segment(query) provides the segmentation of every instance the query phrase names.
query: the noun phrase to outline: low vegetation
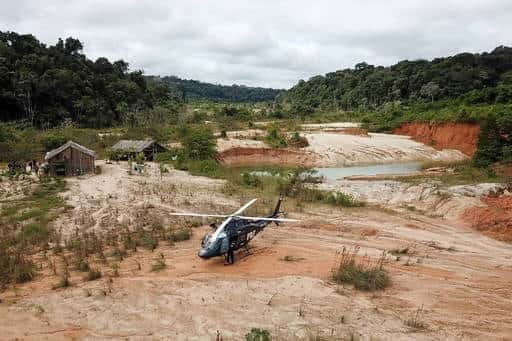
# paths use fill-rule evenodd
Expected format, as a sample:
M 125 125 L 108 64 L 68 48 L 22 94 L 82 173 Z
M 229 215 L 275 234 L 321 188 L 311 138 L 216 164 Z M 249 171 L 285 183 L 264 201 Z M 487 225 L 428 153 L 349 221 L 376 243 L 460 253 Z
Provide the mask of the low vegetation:
M 24 180 L 23 184 L 26 195 L 2 202 L 2 210 L 0 216 L 0 288 L 10 283 L 22 283 L 33 279 L 36 274 L 36 266 L 30 258 L 31 254 L 38 250 L 44 250 L 48 249 L 50 241 L 55 239 L 56 235 L 50 227 L 50 223 L 55 217 L 54 213 L 56 209 L 65 207 L 62 199 L 58 194 L 65 189 L 65 183 L 61 180 L 44 178 L 38 183 L 34 183 L 30 180 Z
M 85 277 L 84 276 L 84 281 L 93 281 L 98 279 L 102 277 L 102 275 L 101 271 L 94 269 L 90 269 L 87 273 Z
M 163 270 L 166 268 L 166 264 L 164 259 L 162 258 L 158 259 L 157 259 L 153 265 L 152 264 L 151 271 L 156 272 L 158 272 Z
M 404 321 L 404 324 L 411 328 L 415 330 L 421 330 L 426 328 L 426 325 L 423 320 L 423 315 L 424 313 L 423 308 L 423 304 L 422 306 L 418 308 L 414 314 L 408 319 Z
M 271 341 L 272 339 L 270 332 L 268 330 L 257 328 L 252 328 L 250 332 L 245 336 L 246 341 Z
M 365 257 L 364 259 L 358 261 L 356 258 L 359 248 L 356 248 L 351 251 L 344 247 L 340 255 L 340 258 L 336 267 L 333 272 L 333 279 L 336 283 L 343 284 L 353 284 L 355 289 L 366 291 L 382 290 L 389 286 L 391 283 L 388 273 L 383 267 L 385 257 L 385 253 L 377 262 L 372 262 L 369 258 Z

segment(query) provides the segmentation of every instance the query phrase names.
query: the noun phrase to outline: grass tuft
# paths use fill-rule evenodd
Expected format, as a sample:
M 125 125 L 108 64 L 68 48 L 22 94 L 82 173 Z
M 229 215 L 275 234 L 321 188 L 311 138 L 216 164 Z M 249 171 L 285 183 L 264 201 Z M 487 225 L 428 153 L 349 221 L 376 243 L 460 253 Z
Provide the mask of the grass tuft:
M 161 271 L 166 268 L 166 264 L 164 259 L 160 258 L 161 259 L 157 259 L 155 263 L 152 266 L 151 271 L 153 272 L 157 272 Z
M 98 270 L 92 269 L 90 269 L 87 273 L 85 277 L 84 276 L 84 281 L 91 281 L 96 280 L 102 277 L 102 273 Z
M 183 228 L 172 232 L 170 236 L 170 241 L 173 242 L 178 242 L 188 240 L 191 238 L 191 230 L 187 228 Z
M 337 268 L 333 272 L 333 277 L 334 281 L 340 284 L 352 284 L 357 290 L 368 291 L 382 290 L 389 286 L 391 283 L 388 273 L 383 267 L 383 263 L 385 258 L 385 254 L 375 263 L 373 263 L 368 260 L 360 262 L 356 262 L 356 256 L 359 249 L 357 246 L 353 251 L 350 251 L 344 247 L 341 253 Z

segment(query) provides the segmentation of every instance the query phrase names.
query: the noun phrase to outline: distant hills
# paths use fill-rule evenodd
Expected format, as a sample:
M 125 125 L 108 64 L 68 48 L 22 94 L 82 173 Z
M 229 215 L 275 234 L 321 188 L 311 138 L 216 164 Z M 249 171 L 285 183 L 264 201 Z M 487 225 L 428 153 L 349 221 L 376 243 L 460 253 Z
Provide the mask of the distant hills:
M 221 102 L 250 102 L 273 101 L 283 90 L 268 88 L 256 87 L 252 87 L 241 85 L 224 85 L 208 83 L 195 80 L 188 80 L 173 76 L 166 76 L 164 77 L 156 77 L 168 85 L 180 91 L 183 95 L 184 99 L 189 100 L 207 100 Z M 155 76 L 150 77 L 154 79 Z
M 490 52 L 478 53 L 462 53 L 448 57 L 437 58 L 430 61 L 426 60 L 402 61 L 388 67 L 371 65 L 365 62 L 357 63 L 355 67 L 315 76 L 306 81 L 302 80 L 281 96 L 282 102 L 297 108 L 297 112 L 307 112 L 313 110 L 338 110 L 375 109 L 387 103 L 399 102 L 405 104 L 451 99 L 467 94 L 476 102 L 495 103 L 512 103 L 512 47 L 499 46 Z

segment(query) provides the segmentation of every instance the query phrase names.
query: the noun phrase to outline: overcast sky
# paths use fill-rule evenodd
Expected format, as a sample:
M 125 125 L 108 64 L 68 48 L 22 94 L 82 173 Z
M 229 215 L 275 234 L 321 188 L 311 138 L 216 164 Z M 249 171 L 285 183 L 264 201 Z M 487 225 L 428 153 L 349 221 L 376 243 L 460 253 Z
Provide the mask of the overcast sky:
M 54 44 L 58 38 L 72 36 L 81 40 L 85 47 L 84 51 L 91 58 L 105 56 L 112 60 L 123 59 L 130 63 L 131 69 L 143 69 L 146 74 L 171 75 L 222 84 L 241 84 L 285 88 L 292 86 L 300 79 L 353 66 L 362 60 L 374 65 L 389 65 L 404 59 L 432 58 L 466 51 L 473 52 L 488 51 L 499 45 L 512 45 L 512 0 L 357 0 L 352 1 L 334 0 L 251 0 L 185 0 L 181 1 L 165 0 L 94 0 L 68 1 L 52 0 L 1 0 L 0 29 L 33 34 L 46 44 Z

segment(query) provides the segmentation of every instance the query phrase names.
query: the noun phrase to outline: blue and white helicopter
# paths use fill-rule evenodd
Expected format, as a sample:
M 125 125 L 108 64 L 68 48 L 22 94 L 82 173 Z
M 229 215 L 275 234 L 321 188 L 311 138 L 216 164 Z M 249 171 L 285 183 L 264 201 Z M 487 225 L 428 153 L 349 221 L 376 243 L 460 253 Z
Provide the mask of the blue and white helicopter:
M 184 213 L 171 213 L 171 215 L 182 216 L 226 218 L 218 227 L 214 224 L 209 225 L 216 231 L 207 234 L 203 237 L 198 256 L 204 259 L 225 255 L 225 264 L 234 264 L 234 252 L 242 247 L 247 248 L 248 242 L 252 239 L 268 225 L 273 222 L 277 225 L 282 222 L 299 222 L 295 219 L 279 218 L 280 214 L 284 214 L 280 210 L 283 199 L 281 195 L 273 211 L 269 216 L 263 217 L 253 217 L 240 215 L 258 199 L 253 199 L 231 215 L 203 214 L 182 212 Z

